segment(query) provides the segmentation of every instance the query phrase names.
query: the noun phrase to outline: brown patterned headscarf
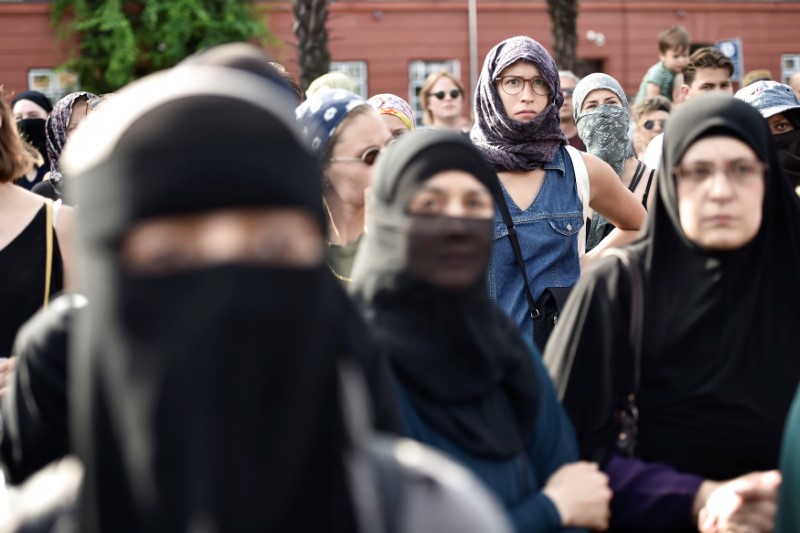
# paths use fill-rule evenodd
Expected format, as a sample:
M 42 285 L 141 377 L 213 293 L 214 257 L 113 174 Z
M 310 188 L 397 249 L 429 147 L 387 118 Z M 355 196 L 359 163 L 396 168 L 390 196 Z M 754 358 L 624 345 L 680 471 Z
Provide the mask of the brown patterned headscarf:
M 81 98 L 88 100 L 98 97 L 95 94 L 83 91 L 71 93 L 64 97 L 54 106 L 47 119 L 45 128 L 46 132 L 48 157 L 51 163 L 50 180 L 56 188 L 60 188 L 64 180 L 59 163 L 60 155 L 67 140 L 67 134 L 74 103 Z

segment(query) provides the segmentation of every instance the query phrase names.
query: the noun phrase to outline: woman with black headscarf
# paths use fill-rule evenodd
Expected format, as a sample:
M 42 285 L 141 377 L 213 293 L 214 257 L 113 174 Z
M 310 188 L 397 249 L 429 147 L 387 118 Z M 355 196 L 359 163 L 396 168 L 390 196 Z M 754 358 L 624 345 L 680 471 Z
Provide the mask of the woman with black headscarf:
M 41 163 L 16 181 L 17 185 L 29 190 L 41 181 L 50 169 L 49 159 L 46 146 L 45 122 L 53 108 L 52 104 L 47 96 L 38 91 L 31 90 L 18 93 L 11 101 L 12 110 L 20 135 L 33 147 L 38 151 L 41 157 Z
M 558 71 L 553 59 L 544 47 L 529 37 L 517 36 L 499 43 L 487 54 L 478 82 L 474 103 L 475 122 L 470 137 L 497 174 L 502 190 L 496 202 L 505 202 L 515 232 L 506 224 L 499 208 L 495 216 L 494 245 L 488 274 L 491 297 L 527 337 L 532 337 L 536 311 L 530 303 L 538 301 L 546 289 L 554 287 L 570 288 L 575 284 L 582 270 L 609 248 L 627 243 L 634 239 L 645 216 L 645 210 L 608 165 L 593 155 L 568 151 L 566 138 L 560 128 L 559 110 L 563 102 Z M 588 206 L 611 221 L 617 228 L 592 251 L 584 254 L 582 240 Z M 546 336 L 538 335 L 536 341 L 543 351 Z M 519 242 L 519 254 L 515 252 L 514 238 Z
M 800 320 L 800 207 L 788 181 L 782 178 L 777 155 L 766 121 L 753 108 L 730 97 L 718 95 L 695 99 L 674 113 L 667 132 L 654 209 L 643 237 L 627 250 L 631 269 L 615 258 L 605 259 L 578 284 L 544 356 L 575 426 L 583 457 L 602 462 L 616 494 L 612 502 L 612 526 L 631 531 L 665 530 L 692 531 L 697 523 L 705 531 L 721 530 L 738 521 L 770 528 L 778 475 L 753 473 L 777 467 L 782 427 L 800 376 L 800 339 L 795 331 Z M 633 393 L 638 416 L 638 459 L 625 458 L 615 451 L 619 434 L 634 436 L 631 426 L 621 427 L 614 416 L 626 409 L 628 395 Z M 631 320 L 643 326 L 638 336 L 629 334 Z M 634 294 L 643 298 L 640 312 L 632 311 Z M 631 282 L 643 273 L 641 291 Z M 636 339 L 641 341 L 640 357 L 635 357 Z
M 362 507 L 379 516 L 383 505 L 409 521 L 416 517 L 403 514 L 404 479 L 387 488 L 397 501 L 381 501 L 370 470 L 360 477 L 354 471 L 360 452 L 343 407 L 339 370 L 356 362 L 370 344 L 368 337 L 352 337 L 359 329 L 351 302 L 325 266 L 324 221 L 318 164 L 302 145 L 289 92 L 258 76 L 224 67 L 186 66 L 146 78 L 121 91 L 94 114 L 64 153 L 64 169 L 79 189 L 81 235 L 86 253 L 84 284 L 91 304 L 78 319 L 74 356 L 69 362 L 71 423 L 77 451 L 86 468 L 82 498 L 80 531 L 382 531 L 366 520 Z M 469 478 L 455 488 L 426 473 L 416 477 L 430 488 L 408 495 L 407 507 L 420 508 L 419 497 L 440 503 L 445 514 L 471 513 L 454 493 L 473 484 Z M 472 500 L 484 511 L 492 511 L 483 493 Z M 428 508 L 427 532 L 436 515 Z M 371 407 L 361 396 L 357 405 Z
M 518 532 L 557 531 L 569 526 L 603 528 L 607 520 L 607 486 L 595 464 L 572 464 L 577 456 L 572 427 L 557 402 L 548 374 L 512 322 L 493 305 L 486 292 L 485 276 L 491 250 L 492 220 L 497 179 L 477 150 L 461 135 L 428 129 L 401 137 L 378 163 L 371 195 L 367 235 L 355 263 L 352 291 L 366 313 L 378 342 L 385 349 L 396 379 L 405 434 L 446 452 L 478 475 L 504 503 Z

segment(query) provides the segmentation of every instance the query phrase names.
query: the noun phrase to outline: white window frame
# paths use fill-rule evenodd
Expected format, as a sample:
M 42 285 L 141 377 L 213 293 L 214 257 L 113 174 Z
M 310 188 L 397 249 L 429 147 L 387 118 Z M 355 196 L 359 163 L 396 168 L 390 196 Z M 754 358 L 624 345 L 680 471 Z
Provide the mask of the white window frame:
M 409 78 L 408 101 L 414 110 L 416 116 L 417 124 L 422 126 L 424 113 L 421 102 L 418 96 L 419 92 L 424 84 L 425 80 L 430 74 L 444 70 L 449 72 L 457 79 L 461 79 L 460 65 L 460 61 L 455 59 L 449 60 L 413 60 L 409 62 L 408 73 Z
M 360 95 L 363 99 L 368 99 L 368 66 L 366 61 L 356 60 L 351 61 L 331 61 L 330 66 L 331 71 L 341 72 L 349 76 L 356 84 L 356 93 Z
M 782 54 L 781 59 L 781 82 L 787 85 L 791 75 L 797 72 L 800 72 L 800 53 L 795 54 Z
M 28 89 L 41 92 L 47 96 L 54 103 L 61 99 L 65 95 L 79 90 L 80 86 L 78 75 L 75 72 L 66 70 L 49 68 L 36 68 L 28 70 Z

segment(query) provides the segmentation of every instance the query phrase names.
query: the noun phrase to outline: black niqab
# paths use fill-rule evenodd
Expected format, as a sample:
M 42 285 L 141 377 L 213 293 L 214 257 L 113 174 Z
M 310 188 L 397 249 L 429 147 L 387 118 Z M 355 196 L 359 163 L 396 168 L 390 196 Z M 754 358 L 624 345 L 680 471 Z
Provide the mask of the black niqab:
M 800 207 L 788 181 L 781 176 L 776 150 L 766 122 L 750 105 L 727 96 L 715 95 L 692 100 L 673 115 L 666 133 L 656 202 L 642 238 L 630 248 L 645 275 L 645 296 L 642 385 L 639 397 L 641 454 L 645 460 L 665 462 L 682 471 L 696 473 L 712 479 L 727 479 L 750 471 L 776 468 L 783 423 L 800 376 L 800 338 L 795 331 L 800 320 Z M 630 284 L 617 259 L 608 259 L 578 284 L 546 353 L 546 361 L 561 390 L 565 407 L 572 416 L 584 456 L 600 460 L 607 459 L 617 434 L 612 414 L 632 388 L 633 365 L 627 325 L 630 318 Z M 749 145 L 766 166 L 762 224 L 754 240 L 737 250 L 723 253 L 709 252 L 690 241 L 681 229 L 673 170 L 692 143 L 712 135 L 732 136 Z
M 133 225 L 150 218 L 225 209 L 280 207 L 302 209 L 324 226 L 318 165 L 299 140 L 290 94 L 250 74 L 218 67 L 189 66 L 146 78 L 121 91 L 86 122 L 65 151 L 65 169 L 77 185 L 81 207 L 79 227 L 86 254 L 87 293 L 92 304 L 80 329 L 70 372 L 76 448 L 86 467 L 81 520 L 81 531 L 357 531 L 345 467 L 347 442 L 339 401 L 337 358 L 353 347 L 346 337 L 347 298 L 323 264 L 307 268 L 288 268 L 237 263 L 154 276 L 131 273 L 121 261 L 118 246 Z
M 525 448 L 535 423 L 536 401 L 536 380 L 531 351 L 514 326 L 490 301 L 485 286 L 485 274 L 491 249 L 492 221 L 435 216 L 410 215 L 407 211 L 408 202 L 423 181 L 442 171 L 461 170 L 474 176 L 497 197 L 499 193 L 496 176 L 475 148 L 461 135 L 431 130 L 416 132 L 399 139 L 380 160 L 374 177 L 366 237 L 356 259 L 351 290 L 365 310 L 379 344 L 385 349 L 398 379 L 405 387 L 413 405 L 432 428 L 468 452 L 487 458 L 509 458 Z M 448 290 L 438 287 L 411 274 L 420 268 L 418 256 L 430 254 L 431 247 L 448 246 L 448 239 L 468 243 L 485 254 L 482 274 L 474 285 L 464 290 Z

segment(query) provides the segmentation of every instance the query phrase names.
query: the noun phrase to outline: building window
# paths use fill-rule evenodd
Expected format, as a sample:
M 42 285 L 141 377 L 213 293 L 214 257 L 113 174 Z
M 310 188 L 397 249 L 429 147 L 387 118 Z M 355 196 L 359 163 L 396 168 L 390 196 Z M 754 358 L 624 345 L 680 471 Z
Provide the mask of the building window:
M 788 84 L 789 77 L 793 74 L 800 71 L 800 54 L 783 54 L 781 60 L 781 83 Z
M 332 61 L 330 65 L 331 71 L 341 72 L 347 75 L 355 81 L 356 85 L 356 93 L 360 95 L 364 99 L 368 98 L 368 86 L 367 82 L 368 78 L 366 61 Z
M 435 61 L 415 60 L 409 63 L 409 97 L 408 101 L 414 110 L 418 124 L 422 125 L 423 111 L 421 101 L 419 97 L 419 93 L 428 75 L 443 70 L 447 71 L 460 80 L 460 62 L 457 60 L 439 60 Z
M 41 92 L 50 98 L 52 102 L 56 102 L 66 95 L 79 89 L 79 80 L 76 73 L 70 71 L 50 69 L 30 69 L 28 72 L 28 89 Z

